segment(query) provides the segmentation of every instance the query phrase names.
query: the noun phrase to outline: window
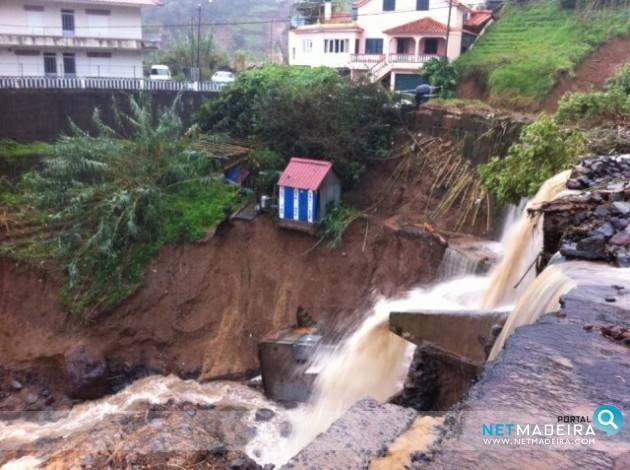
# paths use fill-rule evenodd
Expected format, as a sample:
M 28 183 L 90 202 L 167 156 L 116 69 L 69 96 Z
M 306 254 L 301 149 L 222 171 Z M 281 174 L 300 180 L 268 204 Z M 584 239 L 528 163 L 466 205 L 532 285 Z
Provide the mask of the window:
M 326 39 L 324 46 L 324 53 L 349 53 L 349 39 Z
M 354 7 L 353 7 L 351 11 L 351 17 L 352 21 L 357 21 L 358 17 L 358 8 Z
M 68 77 L 72 77 L 76 76 L 76 72 L 75 53 L 63 53 L 63 64 L 64 76 Z
M 46 76 L 56 76 L 57 74 L 56 53 L 44 53 L 44 72 Z
M 62 18 L 62 25 L 63 35 L 72 37 L 75 35 L 74 12 L 73 10 L 61 10 Z
M 436 38 L 426 38 L 425 41 L 424 54 L 437 54 L 438 52 L 438 39 Z
M 383 11 L 395 11 L 396 7 L 396 0 L 383 0 Z
M 416 0 L 416 10 L 419 11 L 428 11 L 429 9 L 429 0 Z
M 302 52 L 305 53 L 312 53 L 313 51 L 313 42 L 314 41 L 305 39 L 306 40 L 302 40 Z
M 87 57 L 92 58 L 110 58 L 112 57 L 112 53 L 108 52 L 87 52 Z
M 383 54 L 383 39 L 378 38 L 367 38 L 365 44 L 365 54 Z

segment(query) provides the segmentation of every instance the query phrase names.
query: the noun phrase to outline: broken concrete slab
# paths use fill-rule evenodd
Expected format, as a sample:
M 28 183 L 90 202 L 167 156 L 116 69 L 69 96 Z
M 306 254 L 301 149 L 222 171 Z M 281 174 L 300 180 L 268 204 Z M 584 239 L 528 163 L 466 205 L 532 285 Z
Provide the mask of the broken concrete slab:
M 391 312 L 389 322 L 391 331 L 405 339 L 418 345 L 429 343 L 434 347 L 461 357 L 463 361 L 482 364 L 486 361 L 488 350 L 487 346 L 491 344 L 493 326 L 504 324 L 509 313 L 505 311 L 481 310 L 459 311 L 438 311 L 429 310 L 423 311 Z
M 348 470 L 368 468 L 371 460 L 385 451 L 388 445 L 410 426 L 418 415 L 414 410 L 389 404 L 383 404 L 371 398 L 365 398 L 354 405 L 326 431 L 320 435 L 286 464 L 282 469 L 303 469 L 334 470 L 341 469 Z

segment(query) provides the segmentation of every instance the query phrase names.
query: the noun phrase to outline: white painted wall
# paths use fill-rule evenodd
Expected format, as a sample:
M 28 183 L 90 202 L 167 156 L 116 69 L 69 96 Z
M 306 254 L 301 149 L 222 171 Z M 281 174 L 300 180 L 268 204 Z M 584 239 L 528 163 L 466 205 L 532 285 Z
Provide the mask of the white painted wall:
M 311 66 L 325 66 L 338 68 L 348 66 L 351 54 L 355 54 L 355 41 L 359 36 L 357 32 L 344 29 L 331 29 L 321 28 L 317 30 L 311 30 L 307 33 L 297 33 L 293 30 L 289 32 L 289 51 L 290 63 L 294 65 Z M 326 40 L 347 40 L 348 51 L 343 53 L 325 52 L 324 48 L 326 44 Z M 307 42 L 309 47 L 304 47 Z
M 76 37 L 96 37 L 142 39 L 142 28 L 140 7 L 134 6 L 125 7 L 100 3 L 90 3 L 86 4 L 54 2 L 37 0 L 18 0 L 14 1 L 0 0 L 0 34 L 29 34 L 57 36 L 62 36 L 61 10 L 74 10 Z M 109 10 L 111 14 L 105 17 L 95 18 L 96 15 L 86 14 L 87 9 Z M 24 11 L 24 5 L 44 6 L 44 12 Z M 107 22 L 107 28 L 94 28 L 98 23 Z
M 364 31 L 360 32 L 344 32 L 340 30 L 340 25 L 312 25 L 290 30 L 289 35 L 289 63 L 293 65 L 314 66 L 345 67 L 349 66 L 351 54 L 365 54 L 365 39 L 383 39 L 383 54 L 394 53 L 396 41 L 390 39 L 383 31 L 394 27 L 412 22 L 423 18 L 430 17 L 441 23 L 446 24 L 448 20 L 449 0 L 429 0 L 429 11 L 416 11 L 416 0 L 396 0 L 396 11 L 383 11 L 383 0 L 355 1 L 358 6 L 358 17 L 356 23 Z M 348 38 L 350 43 L 350 53 L 344 54 L 325 54 L 323 51 L 325 40 L 330 38 Z M 461 32 L 451 30 L 447 55 L 451 60 L 456 58 L 460 55 L 461 45 Z M 454 5 L 451 10 L 451 17 L 450 24 L 453 29 L 462 28 L 464 21 L 464 11 Z M 302 44 L 304 40 L 312 41 L 313 47 L 309 52 L 304 51 Z M 358 49 L 355 50 L 355 39 L 359 40 Z
M 75 53 L 76 77 L 100 77 L 135 78 L 143 78 L 142 54 L 138 51 L 111 51 L 111 58 L 101 57 L 88 57 L 88 51 L 69 51 L 66 49 L 50 50 L 45 51 L 56 54 L 57 76 L 63 76 L 63 52 L 71 52 Z M 28 56 L 16 55 L 15 51 L 11 51 L 7 48 L 0 48 L 0 76 L 44 76 L 44 52 L 40 50 L 38 56 Z

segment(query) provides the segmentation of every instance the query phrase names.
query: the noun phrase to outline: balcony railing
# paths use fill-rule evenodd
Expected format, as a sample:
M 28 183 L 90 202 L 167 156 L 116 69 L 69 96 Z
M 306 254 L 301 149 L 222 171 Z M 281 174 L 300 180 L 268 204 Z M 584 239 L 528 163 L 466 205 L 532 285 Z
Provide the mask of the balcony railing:
M 227 84 L 223 83 L 164 80 L 135 79 L 131 78 L 105 78 L 89 77 L 79 78 L 57 77 L 0 77 L 0 89 L 100 89 L 123 90 L 155 90 L 178 91 L 211 92 L 217 92 Z
M 388 54 L 388 61 L 391 63 L 423 63 L 428 61 L 434 58 L 441 57 L 436 54 L 424 54 L 420 55 L 410 54 L 402 54 L 396 53 L 394 54 Z
M 376 63 L 381 61 L 385 58 L 385 54 L 351 54 L 351 62 L 360 63 Z
M 380 54 L 351 54 L 351 62 L 356 63 L 373 64 L 378 63 L 385 59 L 387 63 L 423 63 L 433 58 L 440 57 L 438 54 L 422 54 L 418 55 L 414 54 L 404 54 L 395 53 L 386 55 Z

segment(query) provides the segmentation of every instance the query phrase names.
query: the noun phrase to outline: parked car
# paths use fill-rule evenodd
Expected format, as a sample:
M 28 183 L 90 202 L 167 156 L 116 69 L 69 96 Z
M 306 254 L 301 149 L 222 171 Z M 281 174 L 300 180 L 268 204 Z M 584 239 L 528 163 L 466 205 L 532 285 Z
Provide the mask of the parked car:
M 171 73 L 169 67 L 165 65 L 152 65 L 150 72 L 150 80 L 171 80 Z
M 234 81 L 235 79 L 235 75 L 233 72 L 225 71 L 217 71 L 212 75 L 211 80 L 212 82 L 219 83 L 230 83 Z

